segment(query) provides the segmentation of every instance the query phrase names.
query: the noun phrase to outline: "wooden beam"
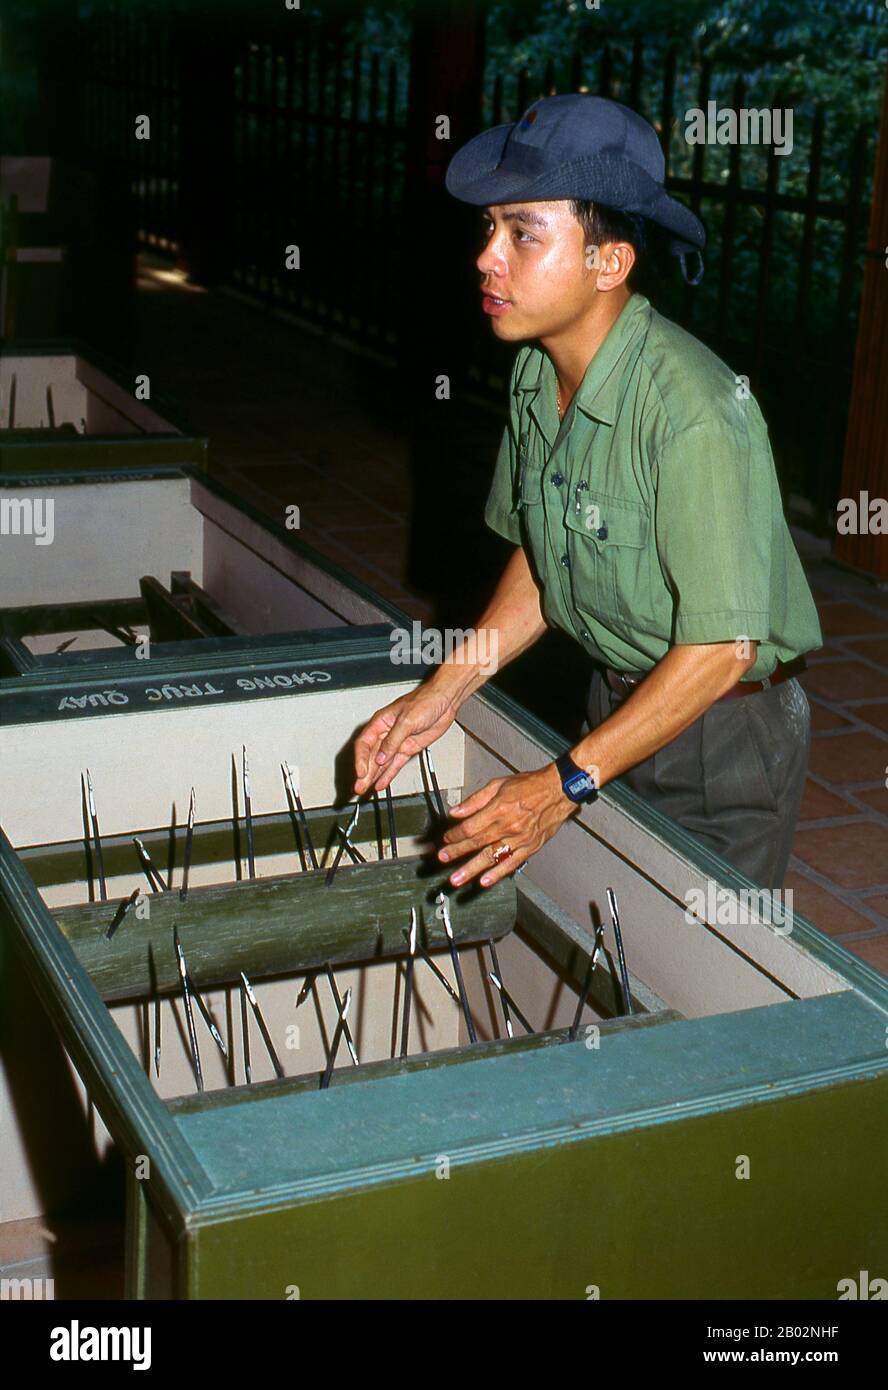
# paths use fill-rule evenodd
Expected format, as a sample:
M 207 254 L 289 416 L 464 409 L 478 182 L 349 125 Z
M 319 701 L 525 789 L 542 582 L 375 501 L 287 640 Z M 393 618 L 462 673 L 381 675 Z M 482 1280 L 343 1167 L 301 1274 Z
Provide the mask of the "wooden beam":
M 132 909 L 109 942 L 104 934 L 121 900 L 77 906 L 56 911 L 53 916 L 104 999 L 111 1000 L 174 993 L 180 988 L 172 925 L 177 926 L 193 982 L 198 989 L 232 982 L 243 969 L 253 978 L 286 973 L 299 973 L 325 965 L 392 959 L 406 954 L 405 928 L 415 905 L 420 919 L 420 938 L 429 950 L 446 946 L 444 927 L 435 912 L 435 895 L 446 886 L 447 874 L 438 870 L 428 873 L 428 861 L 420 856 L 341 867 L 329 888 L 323 870 L 192 889 L 183 904 L 177 891 L 150 895 L 150 916 L 140 919 Z M 517 913 L 517 893 L 513 880 L 507 877 L 488 889 L 460 892 L 451 896 L 451 919 L 455 938 L 460 945 L 501 938 L 513 928 Z

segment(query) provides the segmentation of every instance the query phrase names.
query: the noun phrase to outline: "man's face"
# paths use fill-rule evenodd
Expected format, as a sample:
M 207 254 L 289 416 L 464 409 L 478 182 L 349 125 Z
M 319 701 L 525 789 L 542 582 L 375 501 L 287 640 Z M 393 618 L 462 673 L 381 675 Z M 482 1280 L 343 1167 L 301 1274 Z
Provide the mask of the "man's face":
M 597 295 L 597 273 L 586 264 L 585 232 L 566 199 L 557 201 L 491 205 L 482 211 L 482 234 L 486 243 L 476 263 L 481 274 L 482 308 L 490 317 L 495 335 L 506 341 L 553 337 L 568 331 L 587 314 Z

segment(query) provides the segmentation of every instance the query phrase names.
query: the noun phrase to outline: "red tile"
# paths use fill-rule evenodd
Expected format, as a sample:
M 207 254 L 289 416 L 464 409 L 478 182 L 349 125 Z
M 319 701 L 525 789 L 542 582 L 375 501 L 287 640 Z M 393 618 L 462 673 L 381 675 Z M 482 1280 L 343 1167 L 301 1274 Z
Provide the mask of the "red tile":
M 845 943 L 848 949 L 861 958 L 864 962 L 888 976 L 888 931 L 885 934 L 854 942 Z
M 864 640 L 860 639 L 847 643 L 858 655 L 874 662 L 879 663 L 888 668 L 888 638 L 875 638 Z
M 856 707 L 853 712 L 855 717 L 888 733 L 888 700 Z
M 850 783 L 880 782 L 884 780 L 886 766 L 888 762 L 888 739 L 866 732 L 852 732 L 812 738 L 809 765 L 811 771 L 824 780 L 839 786 Z
M 793 891 L 792 908 L 807 917 L 821 930 L 830 935 L 837 936 L 850 932 L 867 930 L 873 927 L 873 921 L 848 907 L 834 894 L 797 871 L 789 870 L 785 876 L 784 888 Z
M 841 887 L 851 889 L 874 887 L 888 880 L 888 828 L 874 822 L 845 823 L 818 829 L 801 828 L 796 832 L 792 852 L 806 864 Z
M 848 659 L 843 661 L 818 664 L 805 671 L 802 680 L 805 690 L 835 703 L 888 696 L 888 671 L 882 673 L 858 660 Z
M 888 788 L 884 784 L 880 787 L 868 790 L 861 790 L 854 793 L 856 797 L 874 810 L 888 816 Z M 888 879 L 888 867 L 886 867 L 886 879 Z
M 818 608 L 821 627 L 824 637 L 835 635 L 842 636 L 855 636 L 870 633 L 885 633 L 888 626 L 888 619 L 877 617 L 856 603 L 840 601 L 836 602 L 821 602 Z
M 809 778 L 806 781 L 799 816 L 800 821 L 821 819 L 861 814 L 859 809 L 843 798 L 826 790 Z
M 809 701 L 811 713 L 811 731 L 815 733 L 843 726 L 847 728 L 852 728 L 850 721 L 839 714 L 833 711 L 809 696 Z

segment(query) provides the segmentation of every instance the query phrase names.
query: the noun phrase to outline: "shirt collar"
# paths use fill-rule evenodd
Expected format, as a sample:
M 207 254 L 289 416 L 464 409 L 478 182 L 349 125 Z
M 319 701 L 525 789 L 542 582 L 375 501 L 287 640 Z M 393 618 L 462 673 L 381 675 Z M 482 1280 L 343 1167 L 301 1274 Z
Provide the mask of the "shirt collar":
M 627 357 L 633 345 L 640 346 L 644 331 L 650 322 L 651 308 L 648 298 L 638 293 L 633 293 L 614 322 L 601 345 L 589 363 L 572 404 L 592 418 L 609 425 L 614 425 L 619 410 L 622 384 Z M 555 382 L 555 369 L 547 353 L 539 349 L 539 367 L 536 377 L 518 384 L 515 389 L 536 393 L 545 386 L 554 422 L 558 423 L 554 400 Z

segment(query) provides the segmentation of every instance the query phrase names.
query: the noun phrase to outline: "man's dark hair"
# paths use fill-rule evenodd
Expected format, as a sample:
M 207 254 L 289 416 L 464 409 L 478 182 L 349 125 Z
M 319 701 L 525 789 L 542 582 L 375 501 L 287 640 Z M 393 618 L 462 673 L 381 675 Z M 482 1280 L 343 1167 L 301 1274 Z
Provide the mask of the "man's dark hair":
M 622 211 L 588 200 L 570 199 L 572 213 L 584 228 L 586 245 L 599 246 L 606 242 L 626 241 L 632 245 L 636 256 L 636 261 L 628 280 L 634 284 L 637 280 L 649 248 L 650 227 L 646 219 L 639 214 Z

